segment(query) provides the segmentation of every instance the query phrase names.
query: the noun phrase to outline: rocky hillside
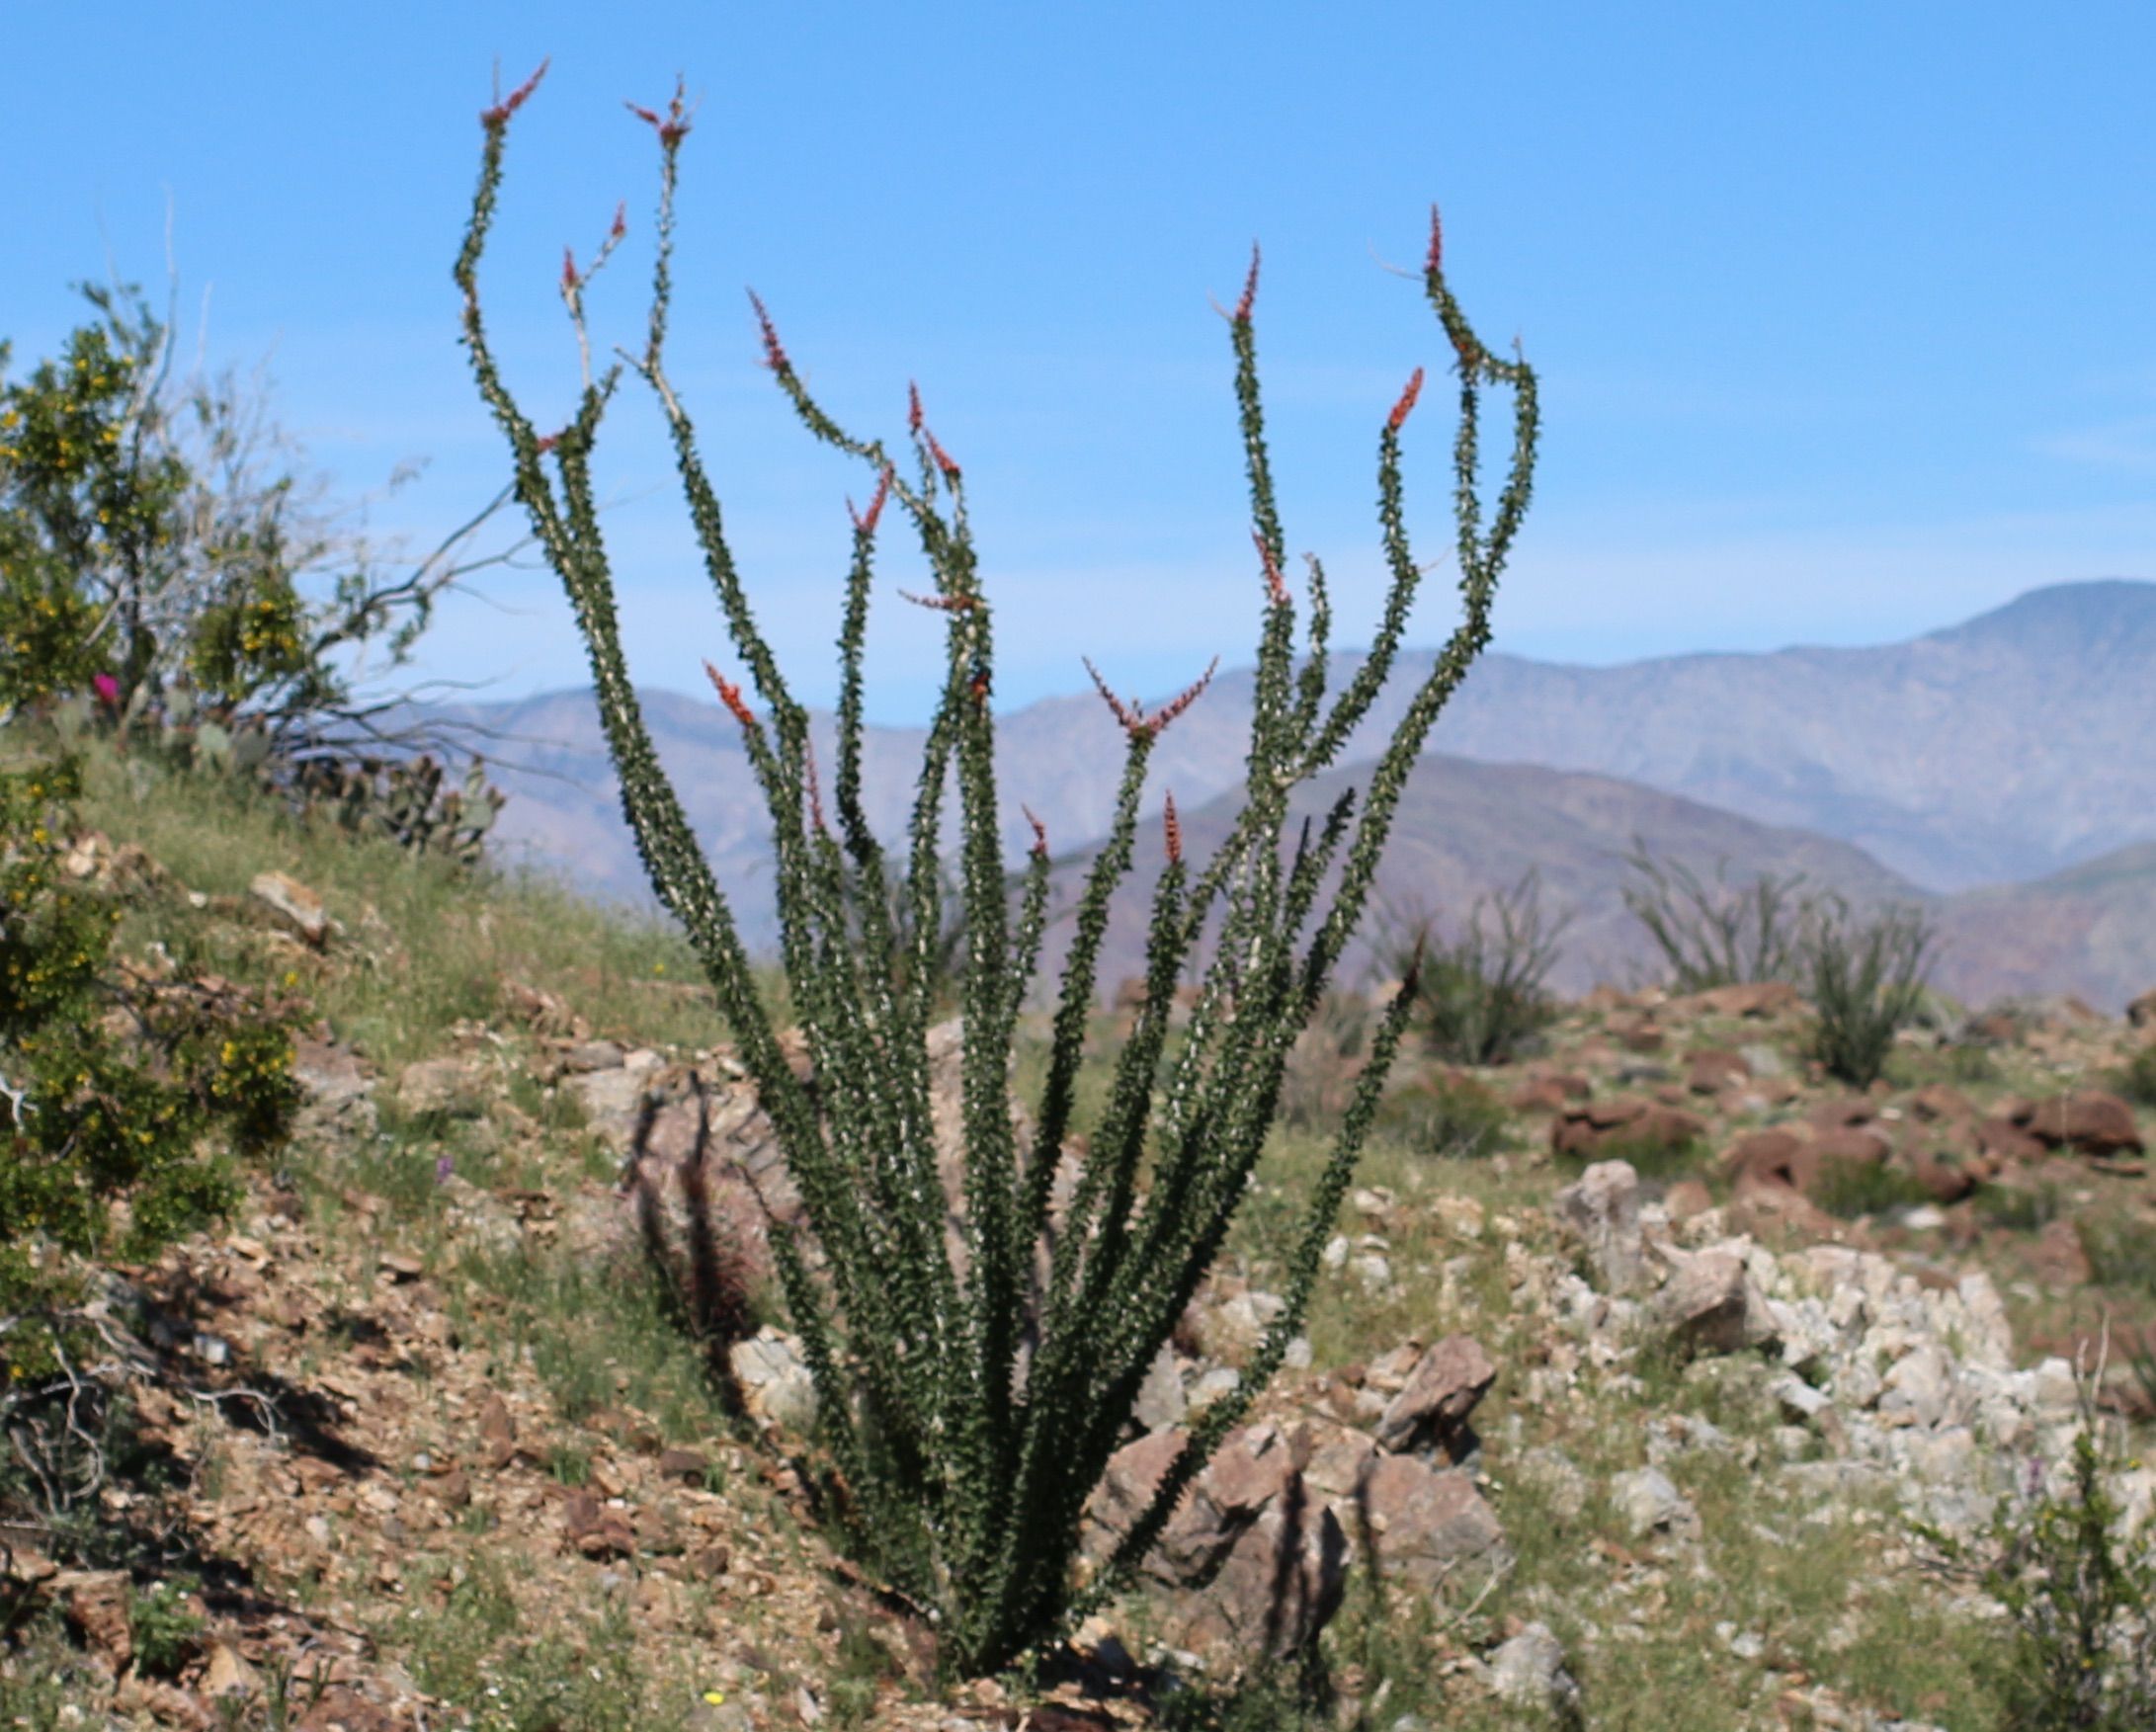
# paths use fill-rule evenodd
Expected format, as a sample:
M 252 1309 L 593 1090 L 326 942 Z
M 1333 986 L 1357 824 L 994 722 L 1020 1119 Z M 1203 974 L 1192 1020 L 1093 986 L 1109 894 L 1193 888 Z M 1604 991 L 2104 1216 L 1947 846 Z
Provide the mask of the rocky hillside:
M 300 1055 L 309 1103 L 299 1146 L 255 1176 L 239 1218 L 160 1261 L 98 1278 L 111 1425 L 68 1484 L 0 1479 L 0 1724 L 599 1732 L 805 1726 L 1004 1729 L 1420 1727 L 1966 1728 L 1996 1723 L 1997 1612 L 1911 1524 L 1980 1546 L 1992 1511 L 2059 1483 L 2082 1393 L 2099 1403 L 2115 1495 L 2136 1524 L 2156 1499 L 2156 1475 L 2122 1464 L 2156 1408 L 2131 1350 L 2156 1336 L 2156 1216 L 2147 1197 L 2144 1031 L 2062 1004 L 1905 1034 L 1882 1086 L 1852 1097 L 1805 1061 L 1806 1007 L 1786 988 L 1589 994 L 1518 1067 L 1462 1073 L 1418 1055 L 1401 1065 L 1292 1362 L 1176 1517 L 1137 1594 L 1112 1608 L 1042 1679 L 939 1687 L 932 1630 L 880 1597 L 829 1545 L 812 1487 L 813 1391 L 755 1254 L 764 1210 L 792 1208 L 764 1118 L 663 933 L 614 933 L 529 891 L 412 869 L 394 857 L 113 781 L 73 854 L 82 874 L 126 883 L 133 950 L 306 994 L 322 1019 Z M 1125 1521 L 1177 1433 L 1225 1388 L 1276 1307 L 1285 1233 L 1323 1154 L 1357 1043 L 1340 1021 L 1303 1042 L 1246 1224 L 1157 1366 L 1090 1521 L 1096 1546 Z M 702 1140 L 754 1301 L 732 1344 L 684 1336 L 637 1220 L 640 1194 L 667 1219 L 681 1163 Z M 1301 1685 L 1253 1665 L 1268 1652 L 1316 1656 Z M 2075 1372 L 2108 1330 L 2113 1357 L 2078 1392 Z

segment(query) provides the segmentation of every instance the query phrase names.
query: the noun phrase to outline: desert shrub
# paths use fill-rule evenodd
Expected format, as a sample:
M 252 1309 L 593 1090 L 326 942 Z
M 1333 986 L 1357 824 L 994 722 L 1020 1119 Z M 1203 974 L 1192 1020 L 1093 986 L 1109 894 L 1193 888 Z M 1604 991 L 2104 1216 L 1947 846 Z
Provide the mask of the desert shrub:
M 1857 1160 L 1837 1160 L 1824 1163 L 1807 1196 L 1826 1213 L 1845 1219 L 1880 1214 L 1930 1201 L 1930 1195 L 1909 1173 L 1891 1163 Z
M 2006 1636 L 1983 1650 L 2003 1732 L 2136 1732 L 2156 1723 L 2156 1554 L 2145 1535 L 2127 1532 L 2124 1510 L 2107 1484 L 2107 1453 L 2099 1446 L 2093 1394 L 2084 1380 L 2082 1422 L 2071 1446 L 2069 1483 L 2056 1493 L 2045 1489 L 2042 1462 L 2032 1460 L 2021 1493 L 2002 1500 L 1990 1531 L 1981 1542 L 1965 1543 L 1924 1528 L 1937 1561 L 1979 1586 L 2005 1612 Z
M 1367 1064 L 1382 1015 L 1365 996 L 1353 993 L 1328 993 L 1323 997 L 1290 1049 L 1283 1078 L 1279 1109 L 1283 1122 L 1294 1130 L 1309 1130 L 1334 1124 L 1353 1099 L 1360 1075 Z
M 1990 1224 L 2016 1232 L 2034 1233 L 2066 1214 L 2068 1205 L 2063 1193 L 2057 1185 L 2023 1186 L 1989 1183 L 1980 1186 L 1972 1198 L 1974 1209 Z
M 1435 937 L 1435 921 L 1427 915 L 1388 918 L 1380 954 L 1395 974 L 1404 974 L 1418 953 L 1416 1021 L 1433 1053 L 1449 1062 L 1476 1065 L 1503 1064 L 1518 1054 L 1556 1016 L 1556 1003 L 1543 985 L 1560 952 L 1557 942 L 1570 919 L 1569 913 L 1549 921 L 1541 908 L 1538 875 L 1531 869 L 1512 889 L 1477 898 L 1464 925 L 1449 945 Z
M 196 1585 L 186 1580 L 166 1580 L 132 1593 L 129 1608 L 129 1621 L 136 1665 L 149 1676 L 175 1676 L 195 1652 L 207 1626 L 195 1604 Z
M 1416 1078 L 1387 1093 L 1379 1113 L 1378 1127 L 1393 1140 L 1423 1154 L 1440 1157 L 1473 1158 L 1496 1151 L 1511 1116 L 1503 1101 L 1472 1078 L 1440 1073 Z
M 2156 1296 L 2156 1225 L 2145 1218 L 2116 1209 L 2085 1214 L 2077 1222 L 2082 1248 L 2090 1266 L 2092 1280 L 2099 1285 L 2128 1288 Z
M 480 177 L 456 271 L 473 374 L 514 454 L 517 496 L 577 614 L 626 809 L 654 889 L 696 946 L 801 1196 L 808 1231 L 773 1238 L 788 1311 L 815 1378 L 838 1514 L 883 1588 L 935 1613 L 944 1667 L 970 1676 L 1012 1664 L 1126 1584 L 1190 1482 L 1277 1369 L 1297 1331 L 1414 997 L 1401 991 L 1382 1017 L 1284 1271 L 1284 1306 L 1233 1390 L 1206 1408 L 1143 1513 L 1082 1591 L 1074 1569 L 1080 1513 L 1123 1435 L 1144 1376 L 1223 1246 L 1270 1137 L 1291 1044 L 1317 1009 L 1364 911 L 1406 778 L 1438 713 L 1488 640 L 1493 589 L 1529 504 L 1538 421 L 1534 371 L 1486 350 L 1447 287 L 1435 221 L 1423 287 L 1458 364 L 1454 546 L 1465 613 L 1354 795 L 1283 850 L 1292 790 L 1337 761 L 1391 672 L 1421 574 L 1404 523 L 1399 450 L 1424 377 L 1417 371 L 1377 432 L 1377 495 L 1390 593 L 1368 655 L 1328 706 L 1329 607 L 1318 567 L 1300 648 L 1265 435 L 1252 321 L 1257 264 L 1228 322 L 1264 601 L 1245 807 L 1209 863 L 1189 862 L 1171 801 L 1150 900 L 1144 989 L 1065 1203 L 1055 1203 L 1115 888 L 1132 871 L 1145 771 L 1158 738 L 1203 692 L 1209 673 L 1156 711 L 1124 701 L 1094 675 L 1120 736 L 1123 769 L 1106 838 L 1082 878 L 1054 1010 L 1047 1072 L 1022 1150 L 1011 1114 L 1013 1034 L 1044 943 L 1051 859 L 1040 834 L 1012 907 L 995 776 L 992 607 L 980 580 L 960 466 L 909 403 L 910 463 L 840 427 L 817 401 L 760 309 L 766 366 L 812 437 L 864 463 L 874 490 L 855 523 L 841 627 L 837 753 L 826 782 L 810 756 L 808 718 L 756 623 L 687 408 L 666 372 L 674 187 L 689 120 L 683 100 L 649 114 L 662 153 L 655 283 L 645 343 L 586 380 L 568 424 L 542 435 L 505 385 L 483 320 L 476 276 L 499 199 L 507 132 L 538 79 L 486 110 Z M 622 652 L 591 466 L 598 431 L 625 371 L 652 386 L 744 683 L 710 670 L 717 697 L 738 726 L 773 821 L 783 958 L 814 1079 L 794 1075 L 761 999 L 729 907 L 657 762 Z M 904 855 L 888 856 L 866 822 L 862 789 L 862 665 L 878 522 L 889 506 L 911 523 L 928 565 L 947 654 Z M 955 784 L 964 924 L 958 1199 L 945 1194 L 930 1092 L 931 971 L 920 965 L 938 892 L 944 799 Z M 1478 489 L 1479 401 L 1485 387 L 1515 394 L 1510 474 L 1487 522 Z M 566 261 L 560 289 L 588 364 L 587 289 L 626 229 L 620 216 L 586 267 Z M 1218 934 L 1177 1039 L 1168 1041 L 1184 967 L 1207 931 Z M 887 910 L 894 875 L 915 914 L 908 959 Z
M 454 730 L 396 710 L 404 695 L 383 681 L 407 661 L 441 595 L 503 554 L 472 557 L 471 548 L 506 493 L 416 563 L 355 532 L 270 414 L 260 380 L 174 376 L 174 332 L 131 288 L 83 289 L 93 316 L 19 379 L 7 379 L 8 347 L 0 342 L 0 718 L 30 711 L 80 733 L 94 729 L 182 767 L 274 782 L 301 806 L 320 791 L 293 784 L 300 765 L 451 738 Z M 411 803 L 407 786 L 370 804 L 380 812 Z
M 1897 1032 L 1915 1020 L 1923 1001 L 1928 957 L 1937 933 L 1920 909 L 1889 907 L 1860 922 L 1838 900 L 1830 901 L 1804 940 L 1805 977 L 1814 1019 L 1808 1051 L 1831 1075 L 1857 1088 L 1866 1087 L 1881 1075 Z
M 1717 862 L 1711 885 L 1682 860 L 1657 861 L 1637 839 L 1625 862 L 1634 875 L 1620 891 L 1626 907 L 1642 924 L 1667 966 L 1671 985 L 1682 994 L 1731 985 L 1792 979 L 1800 963 L 1802 940 L 1817 907 L 1817 898 L 1800 894 L 1804 874 L 1762 874 L 1738 887 L 1727 882 L 1727 860 Z
M 365 643 L 400 660 L 443 590 L 471 568 L 456 563 L 470 538 L 462 534 L 408 575 L 388 573 L 374 550 L 338 528 L 290 441 L 270 421 L 260 385 L 232 377 L 175 379 L 172 332 L 132 288 L 84 288 L 93 316 L 18 381 L 0 380 L 0 706 L 32 705 L 106 681 L 100 701 L 116 714 L 138 716 L 177 690 L 192 693 L 206 718 L 224 724 L 249 713 L 276 727 L 310 724 L 352 702 L 345 654 Z
M 116 1255 L 137 1260 L 222 1213 L 236 1195 L 234 1157 L 261 1154 L 282 1140 L 296 1100 L 289 1016 L 222 981 L 150 980 L 121 966 L 110 950 L 120 907 L 111 896 L 70 880 L 60 866 L 68 808 L 77 788 L 76 771 L 66 762 L 31 762 L 0 772 L 0 1352 L 18 1379 L 51 1368 L 53 1348 L 44 1313 L 68 1288 L 67 1259 Z
M 2128 1061 L 2109 1079 L 2121 1096 L 2141 1107 L 2156 1108 L 2156 1041 L 2137 1046 Z

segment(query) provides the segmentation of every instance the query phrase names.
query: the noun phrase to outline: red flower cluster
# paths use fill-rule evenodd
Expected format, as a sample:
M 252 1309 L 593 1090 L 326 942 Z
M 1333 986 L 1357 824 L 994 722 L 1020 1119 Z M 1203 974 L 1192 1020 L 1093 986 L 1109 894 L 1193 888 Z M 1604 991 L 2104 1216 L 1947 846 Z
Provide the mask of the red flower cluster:
M 1034 831 L 1035 839 L 1032 853 L 1044 858 L 1048 852 L 1045 827 L 1043 822 L 1031 811 L 1030 807 L 1022 805 L 1020 809 Z
M 890 468 L 886 464 L 879 476 L 878 486 L 865 514 L 856 511 L 850 498 L 847 507 L 858 535 L 872 536 L 889 493 L 892 476 Z
M 550 62 L 550 57 L 544 59 L 526 82 L 481 115 L 482 124 L 490 130 L 498 130 L 506 126 L 508 120 L 532 95 L 543 77 Z
M 1205 672 L 1180 695 L 1148 717 L 1135 703 L 1127 704 L 1114 694 L 1089 658 L 1083 658 L 1083 664 L 1118 721 L 1130 734 L 1134 735 L 1142 731 L 1157 735 L 1192 705 L 1207 687 L 1216 672 L 1218 660 L 1216 656 Z
M 1182 840 L 1179 818 L 1171 790 L 1166 796 L 1164 811 L 1164 837 L 1166 857 L 1171 866 L 1180 863 L 1182 856 Z
M 1424 382 L 1424 370 L 1418 366 L 1391 411 L 1387 423 L 1388 431 L 1398 433 L 1416 404 Z
M 1241 324 L 1250 322 L 1252 314 L 1260 268 L 1260 247 L 1254 242 L 1251 262 L 1242 295 L 1233 316 L 1234 322 Z
M 721 701 L 742 726 L 749 729 L 757 724 L 754 714 L 743 700 L 738 685 L 727 682 L 710 662 L 705 661 L 705 669 Z
M 764 348 L 764 364 L 773 371 L 784 376 L 791 371 L 790 363 L 784 349 L 774 323 L 759 295 L 752 289 L 748 292 L 758 320 Z
M 685 81 L 678 77 L 676 90 L 663 117 L 630 101 L 623 104 L 637 118 L 653 127 L 662 145 L 670 150 L 677 146 L 691 128 L 685 102 Z

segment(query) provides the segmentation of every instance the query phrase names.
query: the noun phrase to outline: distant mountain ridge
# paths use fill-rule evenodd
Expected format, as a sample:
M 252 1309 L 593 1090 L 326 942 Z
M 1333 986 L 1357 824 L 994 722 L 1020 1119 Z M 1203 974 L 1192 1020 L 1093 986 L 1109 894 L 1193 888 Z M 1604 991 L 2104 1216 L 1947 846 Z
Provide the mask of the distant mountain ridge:
M 1927 900 L 1958 934 L 1949 973 L 1968 986 L 2032 975 L 2115 1003 L 2141 988 L 2136 899 L 2156 918 L 2156 869 L 2108 878 L 2107 960 L 2077 911 L 2096 892 L 2074 869 L 2156 837 L 2156 583 L 2110 580 L 2042 588 L 1965 622 L 1888 646 L 1675 656 L 1599 669 L 1490 654 L 1475 666 L 1440 720 L 1409 794 L 1434 779 L 1428 800 L 1461 826 L 1502 829 L 1507 798 L 1556 824 L 1546 802 L 1593 798 L 1646 819 L 1649 845 L 1700 864 L 1839 842 L 1870 860 L 1821 856 L 1822 881 Z M 588 692 L 450 710 L 517 741 L 499 778 L 513 796 L 498 829 L 506 851 L 606 895 L 646 897 Z M 642 695 L 654 736 L 752 945 L 773 938 L 763 807 L 730 721 L 712 701 L 654 691 Z M 1058 854 L 1081 847 L 1106 827 L 1120 754 L 1097 696 L 1044 699 L 999 717 L 999 775 L 1012 859 L 1031 841 L 1018 801 L 1044 816 Z M 1159 743 L 1148 784 L 1151 810 L 1170 786 L 1187 815 L 1240 786 L 1252 693 L 1251 672 L 1227 672 Z M 872 823 L 888 838 L 902 833 L 918 773 L 921 729 L 870 728 L 865 745 L 865 792 Z M 1343 771 L 1375 751 L 1434 657 L 1405 652 L 1383 696 L 1344 755 Z M 1464 837 L 1445 871 L 1430 862 L 1432 902 L 1451 907 L 1518 874 L 1477 879 L 1464 864 L 1505 854 Z M 1589 924 L 1608 913 L 1619 865 L 1605 857 L 1599 888 L 1580 877 L 1553 828 L 1544 879 L 1576 877 Z M 2046 911 L 2018 935 L 1949 911 L 1964 906 Z M 2036 931 L 2057 936 L 2057 978 L 2031 948 Z M 1490 770 L 1467 800 L 1461 763 Z M 1570 939 L 1584 966 L 1596 949 L 1578 925 Z M 1335 657 L 1335 691 L 1361 658 Z M 828 754 L 830 717 L 813 721 Z M 1584 778 L 1574 786 L 1532 771 Z M 1982 899 L 1943 895 L 1988 887 Z

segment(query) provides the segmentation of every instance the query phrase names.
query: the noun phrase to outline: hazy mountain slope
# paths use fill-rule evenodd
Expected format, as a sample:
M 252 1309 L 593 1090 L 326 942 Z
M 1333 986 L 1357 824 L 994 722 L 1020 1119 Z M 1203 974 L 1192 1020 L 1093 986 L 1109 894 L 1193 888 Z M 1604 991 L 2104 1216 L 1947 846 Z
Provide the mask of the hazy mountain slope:
M 1478 895 L 1537 870 L 1544 915 L 1572 914 L 1550 983 L 1563 993 L 1581 993 L 1600 981 L 1656 976 L 1655 951 L 1622 902 L 1626 856 L 1638 837 L 1657 858 L 1682 860 L 1707 877 L 1725 861 L 1733 883 L 1765 873 L 1805 873 L 1807 888 L 1837 891 L 1861 908 L 1892 901 L 1931 904 L 1932 898 L 1849 844 L 1799 831 L 1775 828 L 1684 798 L 1606 777 L 1427 755 L 1408 783 L 1379 870 L 1375 908 L 1404 916 L 1433 912 L 1447 938 Z M 1149 826 L 1138 853 L 1139 864 L 1115 906 L 1101 978 L 1105 987 L 1141 970 L 1147 903 L 1162 860 L 1158 826 Z M 1239 795 L 1227 795 L 1182 816 L 1186 850 L 1198 863 L 1211 857 L 1241 807 Z M 1365 770 L 1334 771 L 1298 791 L 1294 812 L 1322 814 L 1349 784 L 1364 784 Z M 1057 863 L 1063 900 L 1074 899 L 1091 852 Z M 1350 984 L 1362 978 L 1370 958 L 1359 948 L 1342 971 Z M 1383 932 L 1382 916 L 1365 922 L 1365 938 Z M 1068 931 L 1060 931 L 1052 953 L 1058 961 Z
M 1919 883 L 1947 890 L 2033 877 L 2156 834 L 2156 584 L 2120 581 L 2053 586 L 1957 626 L 1890 646 L 1673 658 L 1609 669 L 1555 668 L 1497 656 L 1477 668 L 1439 724 L 1434 743 L 1447 752 L 1598 771 L 1677 791 L 1768 822 L 1801 826 L 1856 843 Z
M 1613 868 L 1588 873 L 1581 849 L 1621 850 L 1635 817 L 1651 842 L 1745 870 L 1805 868 L 1828 837 L 1860 849 L 1906 892 L 2044 879 L 1970 907 L 2012 907 L 2011 921 L 1955 911 L 1946 979 L 1978 998 L 2014 985 L 2075 991 L 2115 1006 L 2147 976 L 2133 891 L 2069 869 L 2156 836 L 2156 584 L 2119 581 L 2053 586 L 1963 624 L 1892 646 L 1667 658 L 1605 669 L 1548 665 L 1496 654 L 1478 663 L 1439 723 L 1418 785 L 1451 842 L 1425 862 L 1426 898 L 1452 907 L 1539 863 L 1552 891 L 1577 888 L 1584 913 L 1570 945 L 1582 973 L 1624 958 Z M 457 710 L 502 737 L 493 752 L 512 799 L 499 828 L 504 851 L 609 895 L 647 898 L 588 693 Z M 654 735 L 753 946 L 773 938 L 762 805 L 730 722 L 713 700 L 653 691 L 643 700 Z M 999 718 L 1006 846 L 1015 862 L 1031 840 L 1020 802 L 1043 816 L 1057 851 L 1084 846 L 1106 823 L 1121 754 L 1116 724 L 1092 693 L 1038 701 Z M 1239 786 L 1252 692 L 1248 669 L 1227 673 L 1160 741 L 1149 782 L 1148 812 L 1169 787 L 1189 814 Z M 914 798 L 922 731 L 872 728 L 865 743 L 865 796 L 878 833 L 897 841 Z M 1346 757 L 1373 753 L 1432 658 L 1408 654 Z M 1580 774 L 1620 823 L 1567 829 L 1583 791 L 1533 774 L 1522 761 Z M 1469 799 L 1457 769 L 1472 760 L 1490 773 Z M 1781 857 L 1766 855 L 1760 827 L 1788 834 Z M 814 722 L 822 762 L 833 760 L 828 716 Z M 1820 870 L 1863 872 L 1837 855 L 1820 858 Z M 1654 807 L 1648 789 L 1682 797 L 1679 806 Z M 1358 662 L 1338 657 L 1335 689 Z
M 1944 944 L 1937 979 L 1944 988 L 1972 1001 L 2010 993 L 2071 992 L 2114 1014 L 2156 983 L 2156 844 L 2143 843 L 2117 850 L 2032 883 L 1972 891 L 1950 899 L 1939 910 Z

